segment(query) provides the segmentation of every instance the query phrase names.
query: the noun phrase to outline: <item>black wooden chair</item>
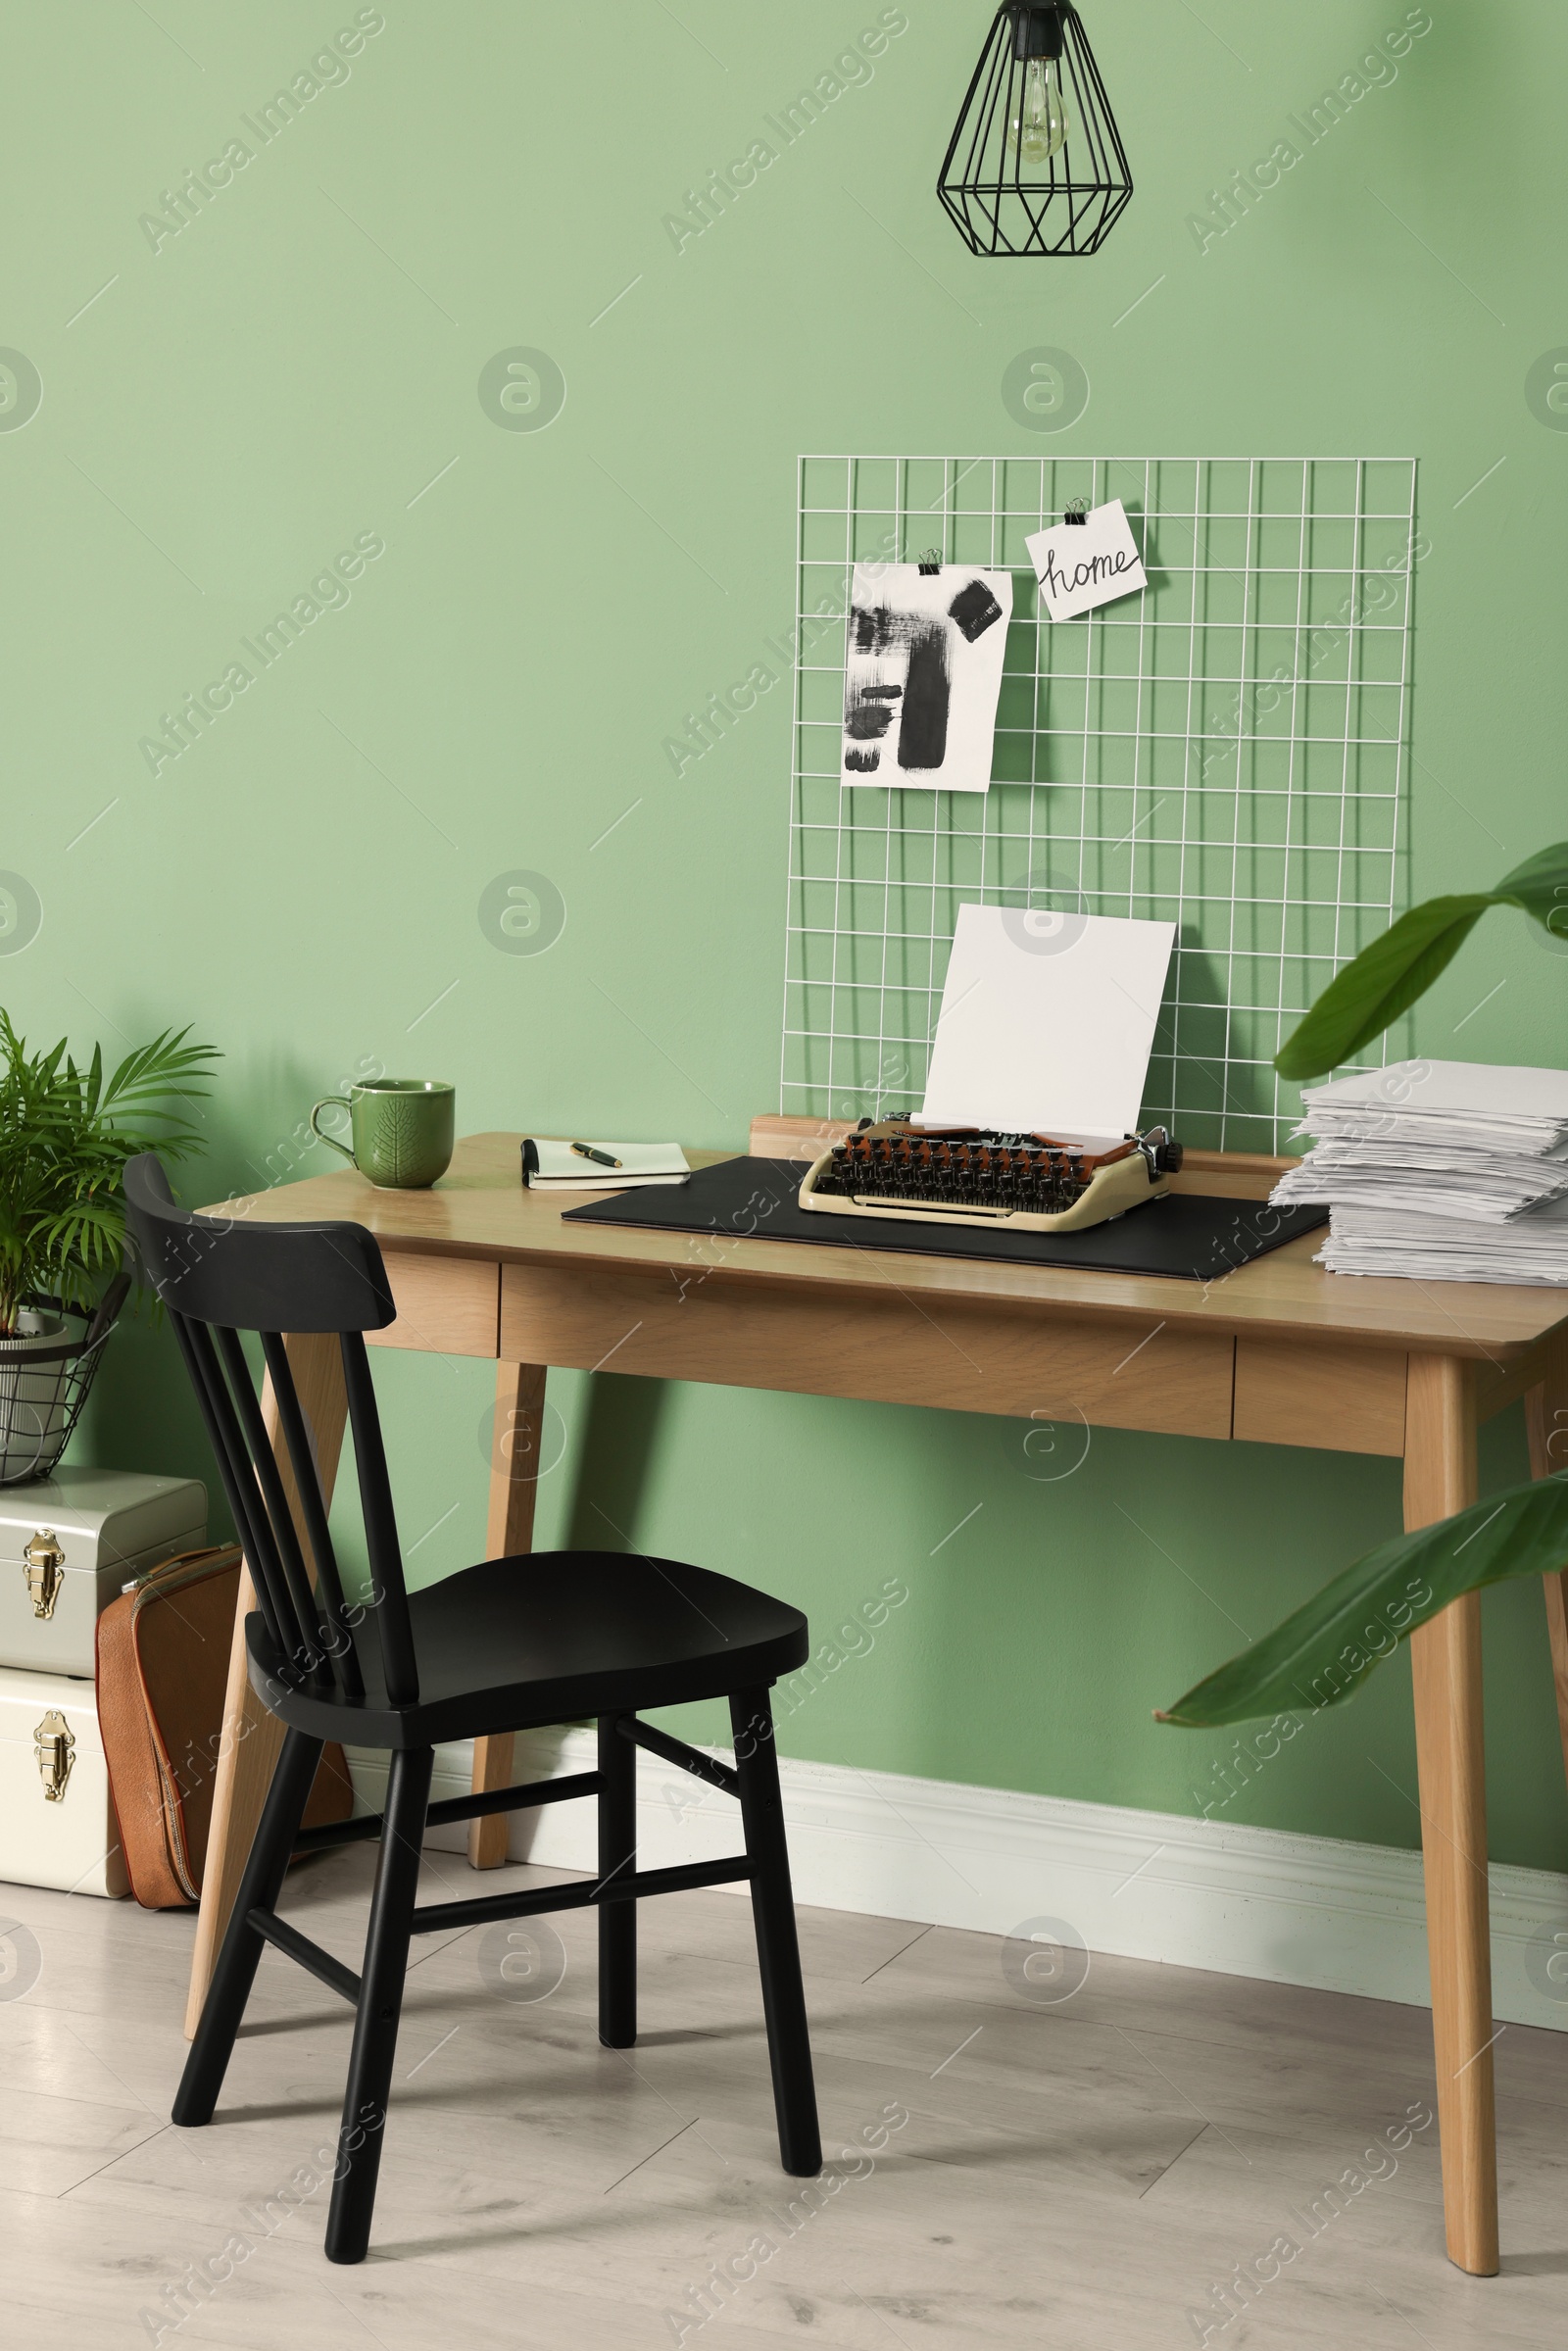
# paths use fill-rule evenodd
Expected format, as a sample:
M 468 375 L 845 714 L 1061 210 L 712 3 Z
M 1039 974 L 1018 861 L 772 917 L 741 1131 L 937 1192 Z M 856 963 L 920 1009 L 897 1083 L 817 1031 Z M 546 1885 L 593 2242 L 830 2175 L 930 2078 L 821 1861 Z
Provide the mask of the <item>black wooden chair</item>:
M 808 1660 L 808 1623 L 798 1611 L 727 1578 L 681 1563 L 585 1550 L 488 1560 L 412 1595 L 405 1585 L 387 1465 L 363 1334 L 396 1318 L 378 1243 L 357 1224 L 264 1224 L 190 1215 L 176 1208 L 157 1155 L 144 1153 L 125 1168 L 127 1217 L 137 1268 L 167 1306 L 206 1422 L 260 1604 L 245 1625 L 252 1686 L 287 1733 L 174 2106 L 173 2122 L 190 2128 L 211 2121 L 266 1941 L 353 2003 L 356 2019 L 324 2250 L 336 2263 L 360 2262 L 368 2248 L 411 1935 L 598 1904 L 600 2040 L 628 2048 L 636 2037 L 636 1904 L 643 1896 L 750 1880 L 782 2163 L 795 2176 L 820 2170 L 820 2144 L 769 1701 L 771 1684 Z M 416 1900 L 425 1826 L 592 1794 L 598 1801 L 597 1874 L 594 1880 L 425 1906 Z M 310 1444 L 281 1333 L 338 1335 L 372 1582 L 368 1601 L 351 1604 L 341 1583 Z M 659 1871 L 636 1869 L 634 1774 L 639 1745 L 739 1798 L 745 1854 Z M 598 1770 L 430 1805 L 434 1743 L 588 1717 L 598 1718 Z M 276 1914 L 287 1863 L 296 1849 L 379 1837 L 363 1973 L 355 1974 Z M 386 1814 L 302 1833 L 301 1817 L 324 1739 L 390 1751 Z M 738 1758 L 733 1769 L 638 1719 L 638 1709 L 726 1695 Z M 314 1588 L 238 1334 L 259 1333 L 315 1571 Z

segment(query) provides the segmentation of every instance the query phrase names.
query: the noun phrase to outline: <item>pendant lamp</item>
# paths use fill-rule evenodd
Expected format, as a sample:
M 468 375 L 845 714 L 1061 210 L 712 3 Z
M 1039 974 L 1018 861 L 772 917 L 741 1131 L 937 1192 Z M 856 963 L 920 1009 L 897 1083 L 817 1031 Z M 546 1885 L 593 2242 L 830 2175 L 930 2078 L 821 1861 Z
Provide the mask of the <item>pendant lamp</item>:
M 1130 199 L 1132 183 L 1128 162 L 1096 62 L 1073 0 L 1003 0 L 974 73 L 938 180 L 940 198 L 971 251 L 981 257 L 1079 257 L 1097 251 Z

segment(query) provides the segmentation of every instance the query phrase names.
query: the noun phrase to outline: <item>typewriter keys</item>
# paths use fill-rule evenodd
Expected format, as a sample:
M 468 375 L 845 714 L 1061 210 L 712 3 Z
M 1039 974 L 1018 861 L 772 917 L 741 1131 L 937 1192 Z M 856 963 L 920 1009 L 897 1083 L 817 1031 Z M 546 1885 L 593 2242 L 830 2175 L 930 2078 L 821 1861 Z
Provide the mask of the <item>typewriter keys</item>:
M 843 1215 L 889 1215 L 950 1223 L 1007 1222 L 1024 1229 L 1082 1230 L 1163 1195 L 1181 1162 L 1181 1149 L 1158 1127 L 1098 1154 L 1037 1134 L 973 1130 L 926 1132 L 897 1118 L 877 1123 L 865 1121 L 814 1163 L 800 1188 L 802 1208 Z

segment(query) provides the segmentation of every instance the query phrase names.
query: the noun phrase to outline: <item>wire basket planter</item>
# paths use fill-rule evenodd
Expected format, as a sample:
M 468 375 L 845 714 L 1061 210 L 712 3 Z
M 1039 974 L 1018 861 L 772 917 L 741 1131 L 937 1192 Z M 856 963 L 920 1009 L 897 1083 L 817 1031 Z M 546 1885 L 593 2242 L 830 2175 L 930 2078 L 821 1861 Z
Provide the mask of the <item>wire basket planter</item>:
M 74 1428 L 129 1285 L 129 1275 L 120 1273 L 94 1311 L 65 1303 L 61 1298 L 40 1297 L 27 1300 L 30 1311 L 51 1321 L 55 1327 L 0 1340 L 0 1488 L 50 1476 Z

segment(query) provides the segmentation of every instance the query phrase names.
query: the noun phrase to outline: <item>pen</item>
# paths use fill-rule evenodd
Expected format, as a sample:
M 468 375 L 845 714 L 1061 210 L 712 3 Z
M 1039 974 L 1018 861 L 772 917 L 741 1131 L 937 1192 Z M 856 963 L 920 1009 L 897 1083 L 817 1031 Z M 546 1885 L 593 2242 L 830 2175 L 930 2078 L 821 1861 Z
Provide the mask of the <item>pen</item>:
M 569 1148 L 575 1153 L 600 1165 L 612 1168 L 621 1168 L 623 1163 L 610 1154 L 580 1142 L 572 1142 Z

